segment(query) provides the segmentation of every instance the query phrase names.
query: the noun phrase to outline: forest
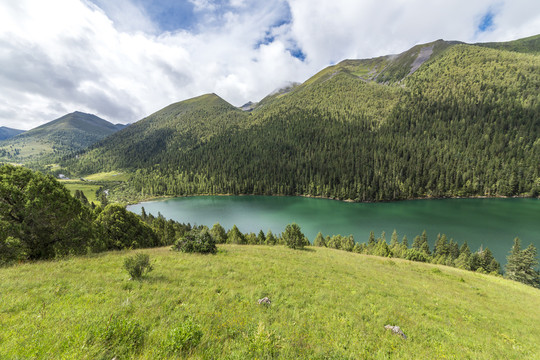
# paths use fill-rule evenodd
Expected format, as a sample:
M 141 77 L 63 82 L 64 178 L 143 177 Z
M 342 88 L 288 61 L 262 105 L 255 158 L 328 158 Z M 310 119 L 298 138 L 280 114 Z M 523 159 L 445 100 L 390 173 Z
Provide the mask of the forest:
M 149 197 L 194 194 L 242 194 L 307 195 L 358 201 L 380 201 L 435 197 L 492 196 L 538 196 L 540 192 L 540 173 L 538 162 L 540 155 L 540 57 L 535 53 L 529 54 L 454 43 L 441 50 L 412 74 L 396 82 L 367 81 L 356 74 L 370 70 L 371 63 L 344 62 L 324 71 L 290 91 L 265 98 L 252 112 L 243 112 L 214 95 L 207 95 L 172 105 L 93 146 L 90 150 L 67 157 L 61 162 L 66 169 L 80 175 L 104 171 L 121 170 L 131 173 L 130 181 L 115 190 L 132 200 Z

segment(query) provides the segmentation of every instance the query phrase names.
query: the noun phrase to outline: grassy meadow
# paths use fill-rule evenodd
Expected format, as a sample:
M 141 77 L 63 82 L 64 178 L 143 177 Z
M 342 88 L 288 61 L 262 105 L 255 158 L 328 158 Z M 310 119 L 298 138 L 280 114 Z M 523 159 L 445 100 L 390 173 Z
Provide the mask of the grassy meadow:
M 313 248 L 297 251 L 282 247 L 221 245 L 217 255 L 202 255 L 178 253 L 165 248 L 107 253 L 47 262 L 24 264 L 0 269 L 0 359 L 44 359 L 158 359 L 165 358 L 226 359 L 276 358 L 343 359 L 540 359 L 540 290 L 500 278 L 442 266 L 368 256 L 323 248 Z M 131 281 L 123 267 L 124 259 L 136 253 L 148 253 L 155 269 L 142 281 Z M 400 326 L 409 339 L 404 339 L 383 328 L 387 324 Z M 258 305 L 257 300 L 266 296 L 272 300 L 271 306 Z

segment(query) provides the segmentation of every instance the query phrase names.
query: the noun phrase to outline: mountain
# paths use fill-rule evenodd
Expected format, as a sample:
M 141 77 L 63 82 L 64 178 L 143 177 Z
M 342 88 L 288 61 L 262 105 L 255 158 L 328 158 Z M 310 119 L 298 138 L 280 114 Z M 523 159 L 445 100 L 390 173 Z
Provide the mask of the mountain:
M 73 112 L 35 128 L 20 134 L 6 141 L 0 142 L 0 160 L 22 162 L 43 160 L 81 150 L 126 126 L 119 124 L 115 125 L 94 115 L 78 112 Z
M 539 195 L 540 191 L 540 101 L 537 94 L 540 82 L 539 36 L 507 43 L 474 45 L 440 40 L 416 46 L 401 54 L 361 60 L 345 60 L 321 71 L 305 82 L 271 94 L 261 101 L 249 112 L 241 112 L 213 94 L 172 105 L 98 144 L 81 156 L 66 163 L 73 171 L 85 174 L 103 171 L 120 170 L 133 173 L 128 186 L 133 193 L 149 195 L 170 195 L 224 193 L 307 195 L 366 201 L 406 199 L 422 197 Z
M 24 132 L 24 130 L 22 130 L 14 129 L 2 126 L 1 128 L 0 126 L 0 141 L 3 140 L 5 140 L 13 137 Z
M 233 106 L 214 94 L 208 94 L 188 100 L 173 104 L 129 126 L 123 130 L 106 138 L 89 149 L 87 153 L 81 156 L 82 161 L 75 160 L 79 172 L 90 173 L 99 168 L 130 169 L 150 167 L 157 163 L 167 164 L 171 162 L 175 162 L 179 152 L 191 150 L 203 143 L 208 142 L 215 134 L 223 132 L 229 128 L 237 126 L 247 116 L 242 110 Z

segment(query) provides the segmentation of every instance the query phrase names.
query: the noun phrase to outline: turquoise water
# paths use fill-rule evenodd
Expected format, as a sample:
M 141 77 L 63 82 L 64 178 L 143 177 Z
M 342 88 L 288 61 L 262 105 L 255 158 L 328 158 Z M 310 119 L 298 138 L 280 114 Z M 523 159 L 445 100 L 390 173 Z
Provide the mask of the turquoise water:
M 312 242 L 319 230 L 325 235 L 340 234 L 344 235 L 353 234 L 356 241 L 367 242 L 370 231 L 374 231 L 377 237 L 384 230 L 388 242 L 392 232 L 396 228 L 400 241 L 405 234 L 411 245 L 414 237 L 426 229 L 431 246 L 435 241 L 438 233 L 445 233 L 449 239 L 452 238 L 461 245 L 466 240 L 473 251 L 482 246 L 490 248 L 499 262 L 503 264 L 516 236 L 520 238 L 524 247 L 532 243 L 540 250 L 540 200 L 515 198 L 507 199 L 454 199 L 418 200 L 378 203 L 348 203 L 332 200 L 297 197 L 251 196 L 195 196 L 152 201 L 129 206 L 129 210 L 139 213 L 144 205 L 146 212 L 156 215 L 160 212 L 164 217 L 187 223 L 212 226 L 217 221 L 227 229 L 236 224 L 242 232 L 258 232 L 261 228 L 265 233 L 270 229 L 275 233 L 282 232 L 288 223 L 295 222 L 299 224 L 306 235 Z

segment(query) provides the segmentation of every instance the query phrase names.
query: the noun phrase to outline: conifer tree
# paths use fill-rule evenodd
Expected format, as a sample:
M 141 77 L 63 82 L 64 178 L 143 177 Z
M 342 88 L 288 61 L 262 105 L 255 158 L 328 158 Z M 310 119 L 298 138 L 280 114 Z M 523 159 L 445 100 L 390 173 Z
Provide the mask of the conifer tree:
M 326 244 L 323 236 L 321 232 L 318 232 L 314 241 L 314 246 L 322 247 L 326 247 Z
M 505 277 L 511 280 L 517 281 L 531 286 L 540 287 L 540 273 L 534 268 L 538 265 L 537 250 L 531 243 L 525 250 L 521 250 L 521 243 L 520 239 L 516 237 L 512 248 L 507 258 L 507 263 L 505 267 Z

